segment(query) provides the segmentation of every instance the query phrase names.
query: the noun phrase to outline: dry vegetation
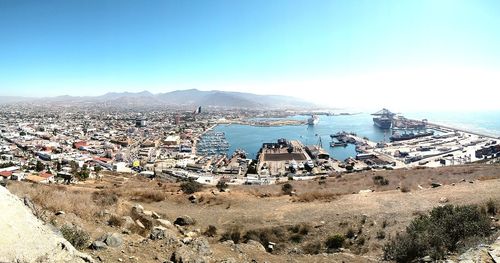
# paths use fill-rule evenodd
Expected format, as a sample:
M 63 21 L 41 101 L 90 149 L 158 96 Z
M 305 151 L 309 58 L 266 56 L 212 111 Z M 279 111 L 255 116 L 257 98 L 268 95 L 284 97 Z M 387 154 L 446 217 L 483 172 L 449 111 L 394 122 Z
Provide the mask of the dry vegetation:
M 250 240 L 257 241 L 267 248 L 269 244 L 277 244 L 261 258 L 269 262 L 282 261 L 280 257 L 293 252 L 300 259 L 299 255 L 306 254 L 314 255 L 333 252 L 340 246 L 364 257 L 354 262 L 380 261 L 384 244 L 396 237 L 396 233 L 403 231 L 412 219 L 439 205 L 440 197 L 447 197 L 452 204 L 479 204 L 486 214 L 495 215 L 499 206 L 500 194 L 496 189 L 500 186 L 500 166 L 476 165 L 450 168 L 403 170 L 354 173 L 308 181 L 290 181 L 293 190 L 284 195 L 283 185 L 251 186 L 229 186 L 230 192 L 220 192 L 214 187 L 207 187 L 197 194 L 197 201 L 191 202 L 181 190 L 179 183 L 147 179 L 117 174 L 106 174 L 102 180 L 75 186 L 43 185 L 14 182 L 8 186 L 10 191 L 22 197 L 26 195 L 36 204 L 52 212 L 63 211 L 74 214 L 83 220 L 82 224 L 94 239 L 101 228 L 118 230 L 124 224 L 122 216 L 129 215 L 131 206 L 138 202 L 148 210 L 155 211 L 171 221 L 181 215 L 187 214 L 198 221 L 196 225 L 217 249 L 216 253 L 234 253 L 220 244 L 224 240 L 232 240 L 236 243 L 244 243 Z M 143 253 L 144 257 L 151 253 L 146 250 L 161 251 L 150 243 Z M 446 186 L 431 189 L 432 182 L 438 182 Z M 131 232 L 147 236 L 147 231 L 136 229 Z M 359 190 L 372 189 L 374 193 L 358 194 Z M 251 254 L 258 259 L 258 252 L 245 252 Z M 103 210 L 109 211 L 109 215 L 102 217 Z

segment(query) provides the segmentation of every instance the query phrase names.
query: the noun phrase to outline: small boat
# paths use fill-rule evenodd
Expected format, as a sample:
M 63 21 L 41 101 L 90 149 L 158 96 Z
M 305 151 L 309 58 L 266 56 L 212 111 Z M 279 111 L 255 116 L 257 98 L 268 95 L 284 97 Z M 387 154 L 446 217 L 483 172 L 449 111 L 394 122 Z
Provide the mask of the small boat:
M 338 146 L 346 147 L 347 145 L 347 143 L 345 142 L 336 142 L 332 141 L 331 143 L 330 141 L 330 147 L 340 147 Z

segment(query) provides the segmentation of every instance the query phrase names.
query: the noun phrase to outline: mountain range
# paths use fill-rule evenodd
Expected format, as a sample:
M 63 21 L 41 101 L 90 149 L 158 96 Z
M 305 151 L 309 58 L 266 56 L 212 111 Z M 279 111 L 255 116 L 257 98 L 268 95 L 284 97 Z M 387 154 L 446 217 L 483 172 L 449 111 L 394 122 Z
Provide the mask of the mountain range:
M 49 104 L 69 104 L 73 105 L 86 104 L 104 104 L 108 106 L 126 106 L 130 107 L 139 106 L 170 106 L 174 107 L 193 106 L 218 107 L 225 108 L 246 108 L 255 109 L 264 107 L 267 108 L 311 108 L 316 106 L 315 104 L 295 97 L 276 95 L 259 95 L 250 93 L 222 91 L 215 90 L 209 91 L 203 91 L 195 89 L 190 89 L 186 90 L 180 90 L 164 93 L 160 93 L 154 94 L 148 91 L 136 92 L 110 92 L 100 96 L 64 96 L 37 98 L 18 97 L 8 96 L 0 96 L 0 104 L 24 103 Z

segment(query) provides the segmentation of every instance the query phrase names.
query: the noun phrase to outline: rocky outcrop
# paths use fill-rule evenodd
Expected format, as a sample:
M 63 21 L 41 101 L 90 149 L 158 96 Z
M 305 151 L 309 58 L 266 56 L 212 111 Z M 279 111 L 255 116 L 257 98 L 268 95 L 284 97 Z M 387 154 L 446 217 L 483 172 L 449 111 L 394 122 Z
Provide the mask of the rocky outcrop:
M 69 262 L 83 263 L 86 262 L 95 262 L 91 257 L 78 251 L 67 241 L 62 237 L 53 231 L 51 227 L 45 224 L 34 216 L 31 210 L 17 197 L 12 194 L 4 187 L 0 187 L 0 231 L 1 235 L 0 242 L 0 262 L 46 262 L 50 263 Z

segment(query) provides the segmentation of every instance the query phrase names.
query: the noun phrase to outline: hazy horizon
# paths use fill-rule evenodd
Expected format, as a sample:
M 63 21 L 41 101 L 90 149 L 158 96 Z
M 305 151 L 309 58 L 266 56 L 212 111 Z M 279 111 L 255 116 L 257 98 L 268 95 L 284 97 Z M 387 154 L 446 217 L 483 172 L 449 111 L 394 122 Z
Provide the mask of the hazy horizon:
M 115 0 L 75 2 L 53 0 L 48 2 L 30 1 L 4 1 L 0 3 L 0 33 L 5 36 L 0 45 L 0 96 L 49 97 L 66 95 L 75 96 L 98 96 L 110 92 L 138 92 L 146 90 L 155 93 L 189 89 L 245 92 L 266 95 L 286 95 L 337 108 L 370 108 L 385 107 L 403 110 L 498 110 L 500 90 L 500 32 L 496 27 L 500 22 L 500 4 L 494 1 L 313 1 L 301 2 L 279 1 L 261 1 L 243 2 L 225 1 L 195 2 L 173 1 L 124 2 Z

